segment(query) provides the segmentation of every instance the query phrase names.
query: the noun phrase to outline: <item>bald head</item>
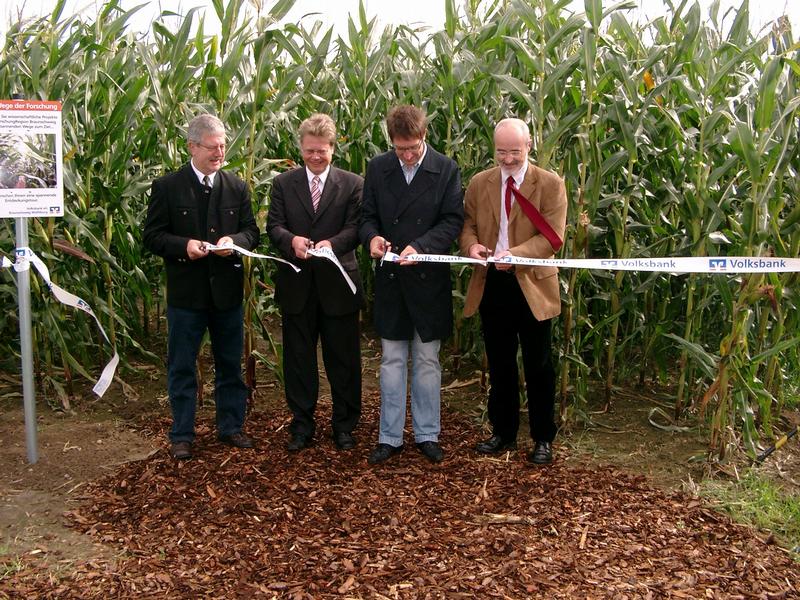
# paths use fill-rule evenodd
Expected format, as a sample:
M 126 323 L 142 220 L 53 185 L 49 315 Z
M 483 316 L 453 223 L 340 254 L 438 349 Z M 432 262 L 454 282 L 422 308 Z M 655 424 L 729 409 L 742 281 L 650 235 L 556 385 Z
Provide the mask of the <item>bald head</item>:
M 527 160 L 531 147 L 531 137 L 527 124 L 519 118 L 506 118 L 497 123 L 494 134 L 495 155 L 498 163 L 505 172 L 515 172 L 521 168 Z
M 524 121 L 518 118 L 505 118 L 498 122 L 495 127 L 494 133 L 495 137 L 500 132 L 508 129 L 515 130 L 517 134 L 521 135 L 526 143 L 531 140 L 528 125 Z

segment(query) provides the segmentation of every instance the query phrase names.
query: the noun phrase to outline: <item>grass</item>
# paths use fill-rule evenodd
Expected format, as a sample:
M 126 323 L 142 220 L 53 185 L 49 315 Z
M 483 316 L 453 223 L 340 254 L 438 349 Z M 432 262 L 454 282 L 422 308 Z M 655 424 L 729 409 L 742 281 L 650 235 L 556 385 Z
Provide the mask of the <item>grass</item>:
M 707 480 L 700 484 L 699 494 L 711 502 L 713 506 L 724 511 L 737 521 L 752 525 L 762 530 L 772 533 L 780 544 L 790 549 L 795 560 L 800 561 L 800 494 L 792 491 L 772 479 L 766 474 L 752 469 L 737 481 Z
M 8 546 L 4 545 L 0 545 L 0 572 L 0 582 L 21 571 L 25 566 L 20 556 L 13 556 Z

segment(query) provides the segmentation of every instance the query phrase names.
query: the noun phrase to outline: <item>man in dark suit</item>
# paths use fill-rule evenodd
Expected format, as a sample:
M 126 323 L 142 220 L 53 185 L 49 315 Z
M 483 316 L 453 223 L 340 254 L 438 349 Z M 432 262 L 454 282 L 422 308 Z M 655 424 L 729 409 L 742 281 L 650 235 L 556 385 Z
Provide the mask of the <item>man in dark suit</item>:
M 195 432 L 194 426 L 197 394 L 196 360 L 205 330 L 209 331 L 215 366 L 215 394 L 217 435 L 222 442 L 241 448 L 253 448 L 253 442 L 242 430 L 245 418 L 247 389 L 242 379 L 241 366 L 243 347 L 243 268 L 241 258 L 230 249 L 209 251 L 205 244 L 234 244 L 249 250 L 258 245 L 259 233 L 252 211 L 249 191 L 245 183 L 233 174 L 222 171 L 226 148 L 225 127 L 219 119 L 208 113 L 193 118 L 188 127 L 187 138 L 191 161 L 179 170 L 154 181 L 143 234 L 144 247 L 165 260 L 167 280 L 168 357 L 168 389 L 173 419 L 170 435 L 172 456 L 177 459 L 191 459 Z
M 517 266 L 495 263 L 488 267 L 476 267 L 469 284 L 464 311 L 465 318 L 479 310 L 490 374 L 488 409 L 494 435 L 476 445 L 476 451 L 485 454 L 495 454 L 515 448 L 519 424 L 520 392 L 516 350 L 521 347 L 527 393 L 530 433 L 535 444 L 527 459 L 537 465 L 552 462 L 552 443 L 557 429 L 554 420 L 555 374 L 551 353 L 551 322 L 561 311 L 558 268 L 554 266 Z M 557 174 L 540 168 L 529 161 L 531 138 L 527 124 L 520 119 L 508 118 L 497 123 L 494 136 L 497 165 L 472 177 L 465 199 L 465 222 L 459 241 L 462 253 L 473 258 L 485 258 L 491 250 L 497 258 L 510 255 L 526 258 L 552 258 L 563 240 L 567 208 L 565 184 Z M 542 220 L 537 226 L 535 210 Z
M 439 445 L 441 370 L 438 357 L 441 341 L 450 335 L 452 328 L 452 297 L 449 265 L 403 260 L 397 264 L 385 262 L 375 270 L 374 322 L 382 343 L 382 358 L 380 375 L 381 409 L 379 441 L 369 457 L 370 464 L 381 463 L 402 450 L 406 411 L 407 363 L 410 350 L 412 361 L 411 407 L 414 436 L 418 448 L 430 462 L 441 462 L 444 453 Z M 390 110 L 385 121 L 394 149 L 371 159 L 366 174 L 360 237 L 373 258 L 381 258 L 391 248 L 399 249 L 401 258 L 415 253 L 448 254 L 463 225 L 462 192 L 459 169 L 454 161 L 437 152 L 426 143 L 427 116 L 415 106 L 401 105 Z
M 319 393 L 317 346 L 319 339 L 332 397 L 332 434 L 336 446 L 343 450 L 353 449 L 356 443 L 352 433 L 359 421 L 361 409 L 361 377 L 359 311 L 364 302 L 355 251 L 358 244 L 358 227 L 363 181 L 361 177 L 331 165 L 336 137 L 335 123 L 328 115 L 314 114 L 300 125 L 298 139 L 305 166 L 279 175 L 274 179 L 267 221 L 267 235 L 284 258 L 302 268 L 298 273 L 283 263 L 278 265 L 275 296 L 282 313 L 285 397 L 293 416 L 287 450 L 298 451 L 311 445 L 315 431 L 314 415 Z M 308 249 L 330 248 L 356 286 L 356 294 L 351 290 L 336 265 L 325 258 L 308 256 Z

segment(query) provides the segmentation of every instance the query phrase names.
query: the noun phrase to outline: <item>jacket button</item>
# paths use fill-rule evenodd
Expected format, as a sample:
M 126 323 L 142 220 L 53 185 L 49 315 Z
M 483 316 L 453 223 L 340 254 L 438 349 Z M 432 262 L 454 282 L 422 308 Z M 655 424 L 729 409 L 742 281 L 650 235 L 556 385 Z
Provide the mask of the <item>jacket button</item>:
M 210 230 L 211 233 L 215 233 L 215 228 L 212 227 Z
M 395 279 L 395 275 L 394 273 L 390 273 L 388 276 L 388 278 L 392 280 Z
M 399 219 L 394 219 L 393 222 L 394 225 L 397 225 L 399 223 Z
M 421 219 L 417 219 L 416 224 L 419 225 L 423 222 L 422 221 Z
M 426 280 L 426 273 L 421 273 L 420 276 L 420 278 L 424 280 L 425 278 Z

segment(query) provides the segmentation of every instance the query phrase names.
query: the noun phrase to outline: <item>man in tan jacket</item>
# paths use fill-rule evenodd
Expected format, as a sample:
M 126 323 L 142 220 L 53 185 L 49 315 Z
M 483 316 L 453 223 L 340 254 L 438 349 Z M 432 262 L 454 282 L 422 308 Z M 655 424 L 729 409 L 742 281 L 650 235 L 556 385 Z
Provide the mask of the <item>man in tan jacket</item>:
M 552 462 L 552 444 L 557 428 L 554 421 L 555 374 L 551 354 L 551 319 L 560 314 L 560 293 L 557 267 L 523 266 L 491 263 L 488 267 L 477 266 L 469 283 L 464 311 L 465 318 L 479 311 L 489 367 L 490 381 L 488 412 L 493 431 L 492 436 L 476 445 L 477 452 L 494 454 L 515 448 L 519 422 L 520 393 L 516 351 L 521 347 L 527 394 L 531 437 L 536 442 L 527 459 L 539 465 Z M 512 256 L 527 258 L 551 258 L 560 246 L 564 234 L 567 206 L 564 181 L 556 175 L 529 162 L 531 139 L 527 124 L 520 119 L 510 118 L 498 122 L 494 134 L 495 153 L 498 166 L 479 173 L 472 178 L 465 196 L 465 220 L 459 243 L 462 254 L 475 258 Z M 546 224 L 534 225 L 540 215 Z

